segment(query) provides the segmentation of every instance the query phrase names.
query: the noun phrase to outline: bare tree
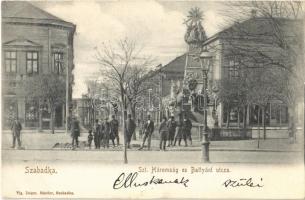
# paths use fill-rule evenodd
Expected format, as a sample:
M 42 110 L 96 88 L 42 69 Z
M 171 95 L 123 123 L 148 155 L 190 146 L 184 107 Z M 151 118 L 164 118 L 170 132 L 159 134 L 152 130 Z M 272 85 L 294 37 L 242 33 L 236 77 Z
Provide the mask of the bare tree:
M 45 101 L 47 102 L 50 107 L 51 115 L 51 119 L 50 123 L 52 134 L 54 134 L 55 130 L 54 124 L 55 116 L 55 111 L 56 107 L 62 105 L 65 101 L 65 82 L 64 78 L 55 74 L 41 74 L 39 75 L 33 76 L 26 79 L 23 83 L 22 89 L 23 89 L 25 96 L 30 97 L 35 99 L 39 99 L 40 102 Z M 40 121 L 41 119 L 42 112 L 40 108 Z M 40 125 L 41 127 L 41 122 Z
M 138 103 L 138 98 L 142 96 L 149 88 L 150 87 L 146 81 L 148 78 L 146 75 L 148 71 L 146 67 L 138 66 L 134 66 L 130 71 L 130 78 L 128 83 L 127 92 L 126 96 L 128 101 L 129 106 L 133 119 L 136 119 L 136 107 Z M 149 62 L 153 60 L 147 60 L 147 64 L 146 62 L 145 65 L 148 66 Z
M 95 120 L 96 118 L 96 111 L 98 110 L 98 106 L 100 102 L 101 92 L 101 86 L 98 80 L 87 80 L 86 82 L 87 88 L 87 92 L 86 97 L 88 98 L 90 107 L 89 114 L 90 127 L 92 128 Z
M 219 86 L 218 97 L 220 102 L 224 103 L 225 107 L 226 117 L 226 126 L 228 129 L 230 122 L 230 115 L 231 111 L 233 108 L 237 108 L 238 117 L 237 124 L 238 122 L 238 127 L 240 127 L 240 111 L 245 109 L 245 106 L 248 104 L 246 96 L 248 91 L 246 86 L 245 79 L 242 77 L 239 78 L 225 78 L 220 81 Z M 245 125 L 245 120 L 244 123 L 244 128 L 246 128 Z
M 125 127 L 125 122 L 127 115 L 128 103 L 134 102 L 135 98 L 135 92 L 134 88 L 137 88 L 139 84 L 135 84 L 135 82 L 140 83 L 142 82 L 140 80 L 142 72 L 140 69 L 144 69 L 148 67 L 151 63 L 150 57 L 144 56 L 142 53 L 142 48 L 138 47 L 135 42 L 127 39 L 117 41 L 113 44 L 107 44 L 103 43 L 101 47 L 96 49 L 96 58 L 100 66 L 101 75 L 113 89 L 120 97 L 120 100 L 122 112 L 122 129 L 124 133 L 124 163 L 128 163 L 127 156 L 127 147 L 126 143 L 127 141 Z M 139 89 L 136 89 L 137 93 L 139 92 Z
M 273 97 L 285 102 L 288 106 L 290 116 L 295 116 L 295 106 L 298 100 L 302 98 L 302 89 L 304 82 L 304 44 L 304 3 L 300 1 L 247 1 L 235 2 L 231 1 L 226 3 L 226 10 L 228 22 L 234 25 L 221 33 L 226 39 L 225 44 L 228 48 L 225 56 L 228 58 L 233 58 L 239 61 L 239 66 L 240 70 L 245 71 L 253 70 L 259 68 L 263 68 L 264 73 L 270 78 L 275 77 L 280 78 L 277 87 L 270 87 L 277 92 L 271 92 Z M 259 94 L 256 92 L 257 97 L 260 97 L 264 104 L 266 103 L 265 94 Z M 258 75 L 256 72 L 252 75 Z M 267 95 L 269 99 L 271 95 Z M 295 119 L 291 118 L 292 122 Z M 280 92 L 277 90 L 281 88 Z M 254 92 L 257 90 L 251 90 Z

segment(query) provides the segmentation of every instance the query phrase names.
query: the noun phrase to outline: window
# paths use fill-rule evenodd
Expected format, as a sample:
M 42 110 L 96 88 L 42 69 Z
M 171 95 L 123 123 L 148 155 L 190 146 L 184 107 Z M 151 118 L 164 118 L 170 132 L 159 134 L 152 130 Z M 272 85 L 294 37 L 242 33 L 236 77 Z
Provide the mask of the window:
M 9 87 L 11 88 L 15 88 L 17 84 L 16 81 L 9 81 Z
M 38 52 L 26 52 L 26 68 L 27 74 L 32 74 L 37 73 L 39 72 L 38 61 Z
M 17 55 L 16 51 L 6 51 L 5 54 L 5 72 L 10 73 L 16 73 L 17 69 Z
M 57 52 L 53 54 L 54 62 L 54 71 L 56 74 L 60 74 L 64 72 L 63 59 L 63 53 L 62 53 Z
M 39 114 L 38 110 L 39 108 L 38 104 L 38 100 L 30 100 L 26 99 L 25 102 L 25 126 L 28 127 L 34 127 L 38 126 L 38 122 Z
M 229 63 L 229 76 L 230 80 L 232 78 L 238 78 L 239 76 L 239 63 L 233 60 L 230 60 Z

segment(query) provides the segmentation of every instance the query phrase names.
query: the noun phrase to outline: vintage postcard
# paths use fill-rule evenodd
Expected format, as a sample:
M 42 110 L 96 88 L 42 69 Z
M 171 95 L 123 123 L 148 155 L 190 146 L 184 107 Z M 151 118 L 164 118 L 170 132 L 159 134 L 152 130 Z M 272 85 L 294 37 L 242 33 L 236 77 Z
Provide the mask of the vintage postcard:
M 304 199 L 304 86 L 305 82 L 304 49 L 305 40 L 304 35 L 305 6 L 303 1 L 174 1 L 170 0 L 60 1 L 1 1 L 1 169 L 1 199 L 178 199 Z

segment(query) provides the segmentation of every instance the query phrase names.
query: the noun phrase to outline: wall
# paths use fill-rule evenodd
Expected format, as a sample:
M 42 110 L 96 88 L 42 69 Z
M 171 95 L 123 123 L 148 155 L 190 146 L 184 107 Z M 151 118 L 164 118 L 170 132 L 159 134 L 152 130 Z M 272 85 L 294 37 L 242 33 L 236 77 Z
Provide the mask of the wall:
M 2 22 L 2 43 L 10 42 L 10 41 L 23 39 L 31 41 L 39 45 L 41 47 L 15 46 L 8 46 L 10 47 L 3 46 L 2 51 L 2 59 L 4 56 L 4 49 L 13 50 L 17 49 L 17 73 L 10 76 L 7 76 L 4 72 L 3 75 L 2 84 L 2 88 L 4 88 L 2 97 L 3 95 L 4 97 L 9 87 L 9 82 L 14 81 L 21 78 L 18 75 L 26 75 L 26 50 L 38 50 L 39 54 L 39 73 L 47 74 L 52 72 L 53 68 L 53 58 L 52 53 L 56 50 L 60 50 L 64 55 L 64 72 L 62 75 L 66 78 L 65 72 L 72 73 L 73 59 L 73 39 L 68 37 L 73 37 L 74 30 L 65 28 L 57 27 L 48 24 L 40 25 L 26 24 L 28 23 L 16 24 L 6 23 Z M 17 89 L 13 89 L 17 93 L 18 103 L 18 115 L 22 122 L 25 116 L 25 99 L 20 91 L 17 84 Z M 4 59 L 1 65 L 4 66 Z M 5 70 L 2 66 L 2 72 Z M 71 83 L 69 88 L 72 88 Z M 22 77 L 26 79 L 26 76 Z

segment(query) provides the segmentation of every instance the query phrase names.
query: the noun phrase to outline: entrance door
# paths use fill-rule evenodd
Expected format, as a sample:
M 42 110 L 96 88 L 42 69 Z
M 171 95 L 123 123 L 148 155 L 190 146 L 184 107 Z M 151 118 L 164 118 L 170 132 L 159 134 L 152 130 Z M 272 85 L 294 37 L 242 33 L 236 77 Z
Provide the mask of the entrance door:
M 61 106 L 57 106 L 55 110 L 55 127 L 62 127 L 63 125 L 63 107 Z

